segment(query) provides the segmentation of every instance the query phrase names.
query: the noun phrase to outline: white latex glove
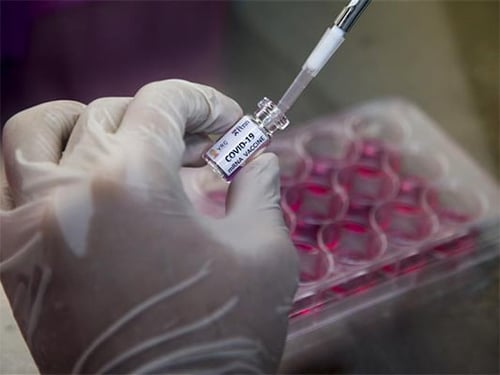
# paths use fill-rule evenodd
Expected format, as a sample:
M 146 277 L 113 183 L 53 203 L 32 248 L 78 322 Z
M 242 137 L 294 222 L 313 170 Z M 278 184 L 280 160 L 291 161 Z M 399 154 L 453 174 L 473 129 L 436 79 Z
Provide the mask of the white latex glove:
M 201 152 L 208 146 L 205 134 L 225 131 L 242 113 L 235 102 L 211 88 L 182 81 L 172 80 L 145 85 L 133 98 L 108 98 L 96 100 L 87 106 L 77 102 L 61 101 L 43 104 L 19 113 L 7 123 L 3 136 L 5 167 L 11 199 L 2 198 L 3 205 L 10 202 L 12 207 L 1 212 L 1 278 L 22 331 L 41 372 L 142 373 L 192 372 L 221 373 L 271 372 L 276 370 L 282 353 L 287 327 L 287 316 L 297 284 L 297 265 L 295 251 L 289 239 L 279 206 L 278 164 L 274 154 L 262 154 L 243 169 L 229 187 L 226 216 L 222 218 L 209 217 L 200 213 L 195 203 L 204 187 L 194 186 L 208 168 L 182 168 L 200 162 Z

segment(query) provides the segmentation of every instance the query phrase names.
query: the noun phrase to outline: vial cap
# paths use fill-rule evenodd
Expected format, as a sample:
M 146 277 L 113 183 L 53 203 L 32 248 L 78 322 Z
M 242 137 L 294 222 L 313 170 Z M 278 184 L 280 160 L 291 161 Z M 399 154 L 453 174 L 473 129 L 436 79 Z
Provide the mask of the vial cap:
M 254 117 L 259 121 L 266 130 L 272 134 L 276 131 L 285 129 L 290 123 L 288 119 L 278 106 L 276 104 L 266 97 L 258 102 L 258 110 L 254 113 Z

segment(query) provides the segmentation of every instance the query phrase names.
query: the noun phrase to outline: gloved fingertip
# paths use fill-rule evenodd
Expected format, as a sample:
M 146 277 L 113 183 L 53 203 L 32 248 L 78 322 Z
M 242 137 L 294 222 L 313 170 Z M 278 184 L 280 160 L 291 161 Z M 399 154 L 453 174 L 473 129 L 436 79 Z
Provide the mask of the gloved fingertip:
M 236 175 L 229 188 L 227 202 L 228 214 L 232 211 L 237 211 L 260 210 L 267 207 L 275 207 L 279 202 L 280 196 L 279 173 L 279 165 L 277 155 L 270 153 L 264 153 L 254 159 L 249 163 Z
M 277 179 L 279 172 L 279 163 L 276 155 L 272 153 L 263 153 L 251 161 L 237 174 L 233 180 L 232 185 L 237 188 L 240 185 L 262 186 L 262 184 L 268 185 L 277 183 Z
M 202 85 L 198 85 L 209 104 L 211 111 L 208 121 L 209 125 L 210 133 L 218 134 L 224 132 L 243 116 L 243 111 L 240 105 L 233 99 L 223 94 L 215 89 L 214 88 Z
M 251 167 L 246 169 L 250 172 L 253 165 L 253 169 L 258 169 L 260 173 L 264 173 L 273 175 L 273 178 L 278 176 L 279 170 L 279 165 L 278 158 L 275 154 L 270 152 L 265 152 L 267 153 L 263 153 L 251 161 L 246 167 Z M 243 168 L 243 173 L 245 170 Z
M 228 109 L 227 119 L 228 118 L 230 123 L 234 123 L 235 122 L 243 116 L 243 111 L 240 105 L 233 99 L 229 97 L 224 95 L 223 98 L 224 101 L 228 101 L 225 107 Z
M 182 165 L 185 167 L 199 167 L 204 165 L 207 163 L 203 160 L 202 156 L 206 150 L 214 143 L 207 135 L 201 134 L 193 134 L 185 137 L 184 141 L 186 146 L 184 152 L 182 159 Z

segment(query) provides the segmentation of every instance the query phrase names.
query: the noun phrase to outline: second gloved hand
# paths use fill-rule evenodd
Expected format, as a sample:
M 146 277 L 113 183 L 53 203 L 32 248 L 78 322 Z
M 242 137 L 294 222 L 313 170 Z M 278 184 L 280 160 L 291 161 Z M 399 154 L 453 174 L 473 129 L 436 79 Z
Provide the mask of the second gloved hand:
M 242 113 L 235 102 L 211 88 L 182 81 L 166 81 L 146 85 L 132 98 L 110 98 L 97 100 L 87 106 L 74 102 L 51 102 L 21 112 L 8 122 L 3 137 L 3 149 L 12 207 L 1 212 L 2 257 L 1 277 L 23 333 L 42 372 L 198 372 L 222 373 L 270 372 L 276 369 L 282 353 L 287 327 L 287 316 L 297 284 L 297 268 L 295 252 L 282 219 L 279 203 L 278 163 L 274 155 L 262 154 L 240 172 L 229 187 L 226 217 L 217 219 L 201 215 L 182 186 L 190 187 L 192 173 L 181 178 L 183 166 L 196 165 L 206 144 L 205 134 L 225 131 Z

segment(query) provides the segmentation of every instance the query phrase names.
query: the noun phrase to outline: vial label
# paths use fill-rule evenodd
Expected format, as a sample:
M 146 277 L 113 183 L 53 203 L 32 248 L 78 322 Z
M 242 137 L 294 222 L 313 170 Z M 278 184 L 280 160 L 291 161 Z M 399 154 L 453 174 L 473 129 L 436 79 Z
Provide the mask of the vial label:
M 252 118 L 248 116 L 243 116 L 239 121 L 216 142 L 207 152 L 205 156 L 218 166 L 228 177 L 240 167 L 265 144 L 269 139 L 268 135 L 264 132 Z

